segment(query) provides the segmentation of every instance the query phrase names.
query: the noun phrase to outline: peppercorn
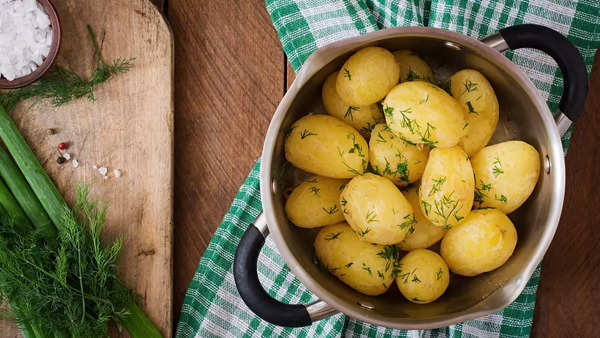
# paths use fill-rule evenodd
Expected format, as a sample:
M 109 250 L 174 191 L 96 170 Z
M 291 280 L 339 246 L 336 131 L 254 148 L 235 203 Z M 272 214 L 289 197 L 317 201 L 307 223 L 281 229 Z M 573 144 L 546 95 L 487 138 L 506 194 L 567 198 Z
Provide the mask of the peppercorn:
M 64 157 L 60 156 L 57 158 L 57 162 L 58 164 L 62 164 L 67 160 Z

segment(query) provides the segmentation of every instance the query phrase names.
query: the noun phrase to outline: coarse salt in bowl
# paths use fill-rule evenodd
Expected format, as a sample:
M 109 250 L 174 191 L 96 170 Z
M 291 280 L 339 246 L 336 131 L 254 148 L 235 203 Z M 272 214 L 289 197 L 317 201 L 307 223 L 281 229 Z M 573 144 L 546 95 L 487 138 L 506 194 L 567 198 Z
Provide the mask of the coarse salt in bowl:
M 37 80 L 46 73 L 54 61 L 60 45 L 61 32 L 57 14 L 49 0 L 0 0 L 0 51 L 0 89 L 17 88 L 27 85 Z

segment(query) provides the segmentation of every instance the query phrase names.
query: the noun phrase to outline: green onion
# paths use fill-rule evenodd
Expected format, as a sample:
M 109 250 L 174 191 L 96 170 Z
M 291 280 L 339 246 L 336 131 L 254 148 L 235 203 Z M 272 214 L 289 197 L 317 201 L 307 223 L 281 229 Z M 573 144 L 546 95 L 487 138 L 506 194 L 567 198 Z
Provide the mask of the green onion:
M 21 173 L 4 148 L 0 146 L 0 175 L 10 191 L 20 206 L 27 217 L 27 224 L 31 224 L 39 231 L 40 231 L 49 242 L 55 242 L 56 238 L 56 232 L 54 227 L 46 212 L 43 208 L 33 191 Z M 13 220 L 17 221 L 22 218 L 16 218 Z
M 14 160 L 50 218 L 53 224 L 57 227 L 59 231 L 63 228 L 63 217 L 65 210 L 68 206 L 66 202 L 42 166 L 13 121 L 4 108 L 0 106 L 0 136 Z
M 135 303 L 130 303 L 127 307 L 128 311 L 130 312 L 130 316 L 123 320 L 123 324 L 131 337 L 156 338 L 161 338 L 163 334 L 161 334 L 139 306 Z
M 2 211 L 0 214 L 5 215 L 9 217 L 14 221 L 16 226 L 22 227 L 19 231 L 25 231 L 30 230 L 31 223 L 7 187 L 1 179 L 0 181 L 0 206 L 2 206 Z

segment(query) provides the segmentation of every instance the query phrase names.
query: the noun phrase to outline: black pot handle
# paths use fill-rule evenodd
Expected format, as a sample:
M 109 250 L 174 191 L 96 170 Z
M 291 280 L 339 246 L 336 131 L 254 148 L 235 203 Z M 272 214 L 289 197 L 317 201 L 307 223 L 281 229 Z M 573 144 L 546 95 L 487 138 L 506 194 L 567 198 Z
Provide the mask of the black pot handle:
M 559 105 L 560 113 L 557 117 L 558 128 L 561 135 L 567 130 L 571 123 L 576 121 L 582 113 L 588 90 L 588 73 L 583 59 L 577 48 L 562 34 L 548 27 L 532 24 L 522 24 L 501 29 L 499 33 L 482 40 L 484 42 L 500 51 L 508 49 L 531 48 L 541 50 L 553 58 L 557 63 L 563 75 L 564 85 L 562 97 Z
M 261 214 L 257 219 L 245 232 L 238 246 L 235 256 L 233 267 L 234 280 L 239 293 L 245 303 L 256 315 L 273 324 L 286 327 L 302 327 L 311 325 L 313 321 L 325 318 L 337 312 L 321 300 L 307 305 L 295 304 L 286 304 L 273 299 L 264 289 L 260 283 L 257 270 L 257 262 L 260 251 L 264 244 L 268 231 L 264 214 Z

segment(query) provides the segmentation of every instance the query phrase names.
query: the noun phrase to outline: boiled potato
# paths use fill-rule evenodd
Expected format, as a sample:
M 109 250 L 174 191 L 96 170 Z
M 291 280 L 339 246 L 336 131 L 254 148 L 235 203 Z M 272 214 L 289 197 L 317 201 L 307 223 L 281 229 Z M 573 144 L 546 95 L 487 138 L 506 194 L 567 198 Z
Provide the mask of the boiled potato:
M 427 160 L 430 149 L 427 147 L 419 147 L 397 136 L 384 124 L 378 124 L 373 130 L 372 136 L 369 143 L 369 158 L 371 166 L 376 173 L 393 181 L 396 185 L 405 186 L 418 180 L 422 176 Z
M 472 155 L 484 147 L 488 143 L 496 128 L 499 117 L 499 104 L 493 88 L 486 78 L 478 71 L 471 69 L 464 69 L 454 74 L 450 79 L 450 89 L 453 97 L 457 99 L 468 113 L 466 118 L 465 131 L 465 135 L 459 143 L 468 155 Z
M 421 209 L 426 218 L 434 224 L 448 229 L 457 224 L 467 216 L 472 208 L 474 195 L 474 185 L 473 170 L 466 154 L 460 147 L 456 146 L 451 148 L 437 148 L 432 150 L 422 178 L 419 193 Z
M 367 173 L 352 179 L 343 190 L 340 196 L 340 202 L 345 219 L 361 239 L 368 242 L 380 244 L 395 244 L 402 241 L 416 222 L 414 212 L 410 204 L 396 186 L 390 180 L 371 173 Z
M 496 269 L 505 263 L 512 254 L 515 248 L 517 240 L 517 232 L 511 220 L 503 213 L 495 209 L 473 210 L 468 217 L 462 222 L 448 231 L 441 243 L 441 254 L 453 273 L 465 276 L 473 276 Z
M 376 47 L 367 47 L 358 51 L 349 58 L 341 68 L 337 76 L 336 85 L 337 92 L 343 101 L 353 106 L 365 106 L 373 104 L 383 99 L 393 86 L 398 83 L 400 70 L 398 65 L 395 60 L 393 54 L 384 48 Z
M 471 158 L 476 182 L 475 199 L 477 207 L 490 207 L 495 208 L 507 214 L 511 213 L 523 204 L 531 194 L 538 180 L 540 171 L 540 155 L 534 147 L 522 141 L 508 141 L 483 148 Z
M 428 64 L 413 51 L 409 50 L 399 50 L 394 52 L 393 53 L 394 57 L 400 68 L 400 82 L 419 80 L 424 80 L 432 82 L 434 78 L 432 71 Z
M 446 290 L 449 284 L 449 273 L 447 264 L 438 254 L 432 251 L 424 249 L 418 249 L 410 252 L 403 257 L 399 262 L 400 270 L 397 274 L 396 283 L 400 291 L 405 298 L 413 303 L 422 304 L 430 303 L 440 297 Z
M 294 189 L 286 201 L 285 210 L 290 221 L 299 227 L 308 228 L 318 227 L 338 223 L 344 221 L 344 217 L 339 202 L 339 197 L 343 188 L 348 180 L 335 179 L 319 176 L 314 176 L 308 178 Z
M 315 239 L 315 254 L 317 259 L 316 263 L 337 277 L 343 282 L 361 293 L 374 296 L 385 293 L 394 281 L 393 272 L 397 266 L 398 250 L 393 246 L 377 245 L 362 241 L 358 237 L 346 223 L 340 223 L 322 228 Z
M 383 102 L 385 116 L 387 124 L 393 132 L 414 143 L 424 143 L 433 147 L 451 147 L 457 144 L 464 134 L 465 113 L 460 103 L 438 87 L 428 82 L 422 81 L 408 81 L 395 86 L 388 94 Z
M 325 81 L 322 88 L 322 98 L 325 109 L 331 115 L 347 123 L 359 131 L 363 137 L 368 138 L 372 130 L 376 124 L 385 121 L 382 112 L 377 104 L 373 104 L 365 106 L 352 106 L 344 102 L 337 93 L 336 88 L 336 80 L 338 71 L 329 75 Z
M 311 173 L 332 178 L 350 178 L 364 173 L 368 164 L 368 145 L 362 136 L 352 127 L 338 119 L 328 115 L 320 114 L 309 114 L 299 119 L 286 131 L 285 150 L 285 158 L 296 167 Z
M 411 205 L 414 211 L 417 222 L 413 225 L 414 231 L 410 231 L 403 241 L 397 245 L 404 251 L 409 251 L 417 249 L 425 249 L 440 241 L 446 232 L 446 230 L 433 224 L 425 217 L 421 211 L 418 193 L 418 187 L 415 186 L 406 191 L 404 195 Z

